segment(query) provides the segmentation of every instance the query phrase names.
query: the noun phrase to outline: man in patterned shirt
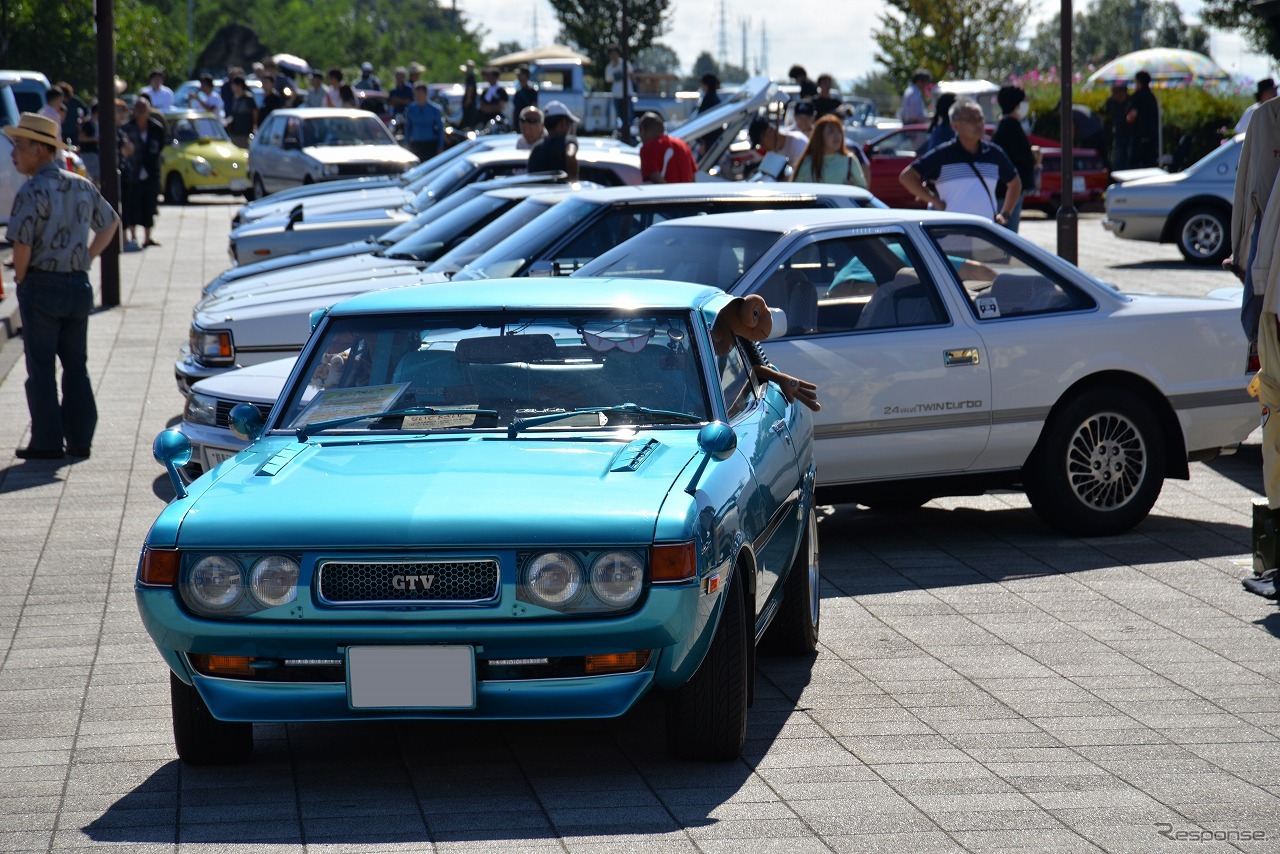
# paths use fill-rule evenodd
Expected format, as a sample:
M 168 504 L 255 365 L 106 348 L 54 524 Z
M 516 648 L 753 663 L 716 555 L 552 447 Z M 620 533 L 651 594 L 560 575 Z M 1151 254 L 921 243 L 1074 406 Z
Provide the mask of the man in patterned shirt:
M 19 459 L 60 459 L 65 455 L 88 457 L 98 414 L 87 369 L 87 322 L 95 300 L 87 270 L 115 236 L 120 219 L 90 181 L 56 166 L 57 150 L 66 148 L 55 122 L 37 114 L 23 113 L 18 124 L 2 129 L 13 142 L 12 159 L 18 172 L 30 178 L 16 194 L 6 233 L 12 249 L 28 376 L 25 387 L 32 424 L 29 445 L 14 452 Z M 62 363 L 62 402 L 58 399 L 55 356 Z

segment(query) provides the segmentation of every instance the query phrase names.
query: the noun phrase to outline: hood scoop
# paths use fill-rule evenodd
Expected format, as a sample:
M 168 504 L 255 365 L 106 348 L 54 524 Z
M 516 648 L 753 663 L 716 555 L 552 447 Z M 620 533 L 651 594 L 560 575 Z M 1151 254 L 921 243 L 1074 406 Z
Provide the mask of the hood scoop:
M 293 442 L 283 448 L 271 457 L 255 474 L 259 476 L 271 477 L 278 473 L 309 446 L 305 443 Z
M 655 439 L 635 440 L 620 450 L 610 471 L 615 472 L 634 472 L 660 447 L 660 443 Z

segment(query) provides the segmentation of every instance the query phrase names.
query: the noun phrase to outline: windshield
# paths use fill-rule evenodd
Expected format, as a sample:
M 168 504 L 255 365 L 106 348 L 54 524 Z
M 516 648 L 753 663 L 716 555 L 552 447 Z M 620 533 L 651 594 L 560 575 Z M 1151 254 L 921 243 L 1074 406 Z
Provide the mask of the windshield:
M 384 245 L 393 244 L 414 234 L 424 226 L 476 197 L 477 192 L 470 192 L 470 188 L 465 188 L 423 211 L 416 214 L 409 220 L 384 233 L 380 238 L 378 242 Z
M 389 247 L 384 254 L 388 257 L 410 257 L 423 261 L 433 261 L 484 226 L 515 204 L 515 200 L 485 195 L 473 198 L 443 216 L 436 218 L 413 234 Z
M 1189 166 L 1185 170 L 1187 174 L 1194 174 L 1204 170 L 1212 170 L 1216 169 L 1219 174 L 1229 179 L 1235 179 L 1235 164 L 1230 161 L 1238 162 L 1240 156 L 1241 142 L 1231 138 L 1193 164 Z
M 502 430 L 517 421 L 524 433 L 662 425 L 687 425 L 705 421 L 711 411 L 687 311 L 555 310 L 533 312 L 481 311 L 422 312 L 333 318 L 324 327 L 293 387 L 287 392 L 274 429 L 326 435 L 342 433 Z M 545 415 L 592 409 L 539 423 Z
M 756 230 L 683 226 L 676 225 L 651 228 L 626 241 L 575 271 L 574 276 L 600 276 L 630 278 L 650 278 L 698 283 L 728 290 L 778 239 L 776 232 Z
M 439 171 L 445 168 L 462 156 L 476 148 L 479 144 L 478 140 L 470 139 L 462 142 L 454 146 L 407 171 L 404 175 L 408 182 L 407 189 L 415 194 L 421 191 L 435 176 Z
M 564 205 L 558 203 L 562 196 L 553 192 L 527 198 L 440 258 L 427 269 L 432 272 L 458 272 L 454 279 L 488 278 L 492 276 L 477 274 L 473 269 L 475 262 L 482 258 L 489 258 L 499 245 L 505 244 L 508 238 L 522 231 L 524 227 L 537 218 L 541 224 L 543 218 L 553 206 L 557 210 Z M 514 275 L 507 273 L 501 273 L 496 275 Z
M 398 144 L 377 117 L 370 115 L 366 117 L 330 116 L 307 118 L 302 123 L 302 143 L 303 147 L 326 146 L 394 145 Z
M 184 118 L 173 122 L 171 126 L 171 134 L 173 141 L 179 144 L 193 142 L 199 139 L 229 140 L 228 134 L 222 124 L 215 117 Z
M 439 199 L 449 195 L 450 191 L 466 180 L 476 169 L 468 158 L 460 161 L 448 164 L 443 168 L 432 173 L 427 181 L 418 191 L 414 199 L 409 203 L 408 208 L 414 211 L 422 211 L 429 207 Z
M 597 209 L 596 205 L 575 199 L 568 199 L 540 218 L 536 226 L 512 232 L 473 260 L 455 279 L 478 279 L 499 278 L 519 275 L 532 260 L 537 257 L 548 244 L 565 234 Z

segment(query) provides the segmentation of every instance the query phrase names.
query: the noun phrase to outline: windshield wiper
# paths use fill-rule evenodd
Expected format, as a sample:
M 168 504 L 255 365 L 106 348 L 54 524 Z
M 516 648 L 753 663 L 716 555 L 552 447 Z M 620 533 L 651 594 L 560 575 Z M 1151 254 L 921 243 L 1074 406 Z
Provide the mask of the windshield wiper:
M 553 423 L 577 415 L 602 413 L 639 414 L 669 418 L 685 423 L 701 423 L 704 419 L 700 416 L 683 412 L 653 408 L 631 403 L 625 403 L 616 405 L 592 407 L 580 407 L 568 410 L 527 417 L 513 420 L 508 426 L 508 437 L 513 438 L 523 429 Z
M 424 259 L 415 254 L 406 252 L 398 252 L 394 253 L 383 253 L 382 257 L 384 257 L 395 260 L 402 260 L 422 263 Z
M 476 409 L 459 407 L 449 408 L 417 407 L 407 407 L 399 409 L 331 419 L 298 426 L 294 432 L 299 441 L 304 441 L 310 436 L 331 428 L 366 420 L 391 417 L 425 415 L 453 415 L 460 414 L 483 415 L 497 418 L 497 410 L 487 409 Z

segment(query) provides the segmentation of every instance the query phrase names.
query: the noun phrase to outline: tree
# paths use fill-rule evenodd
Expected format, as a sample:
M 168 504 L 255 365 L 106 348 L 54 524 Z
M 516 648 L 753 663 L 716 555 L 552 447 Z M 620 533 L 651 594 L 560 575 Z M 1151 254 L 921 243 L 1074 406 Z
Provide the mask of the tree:
M 1280 59 L 1280 17 L 1263 17 L 1256 12 L 1257 3 L 1253 0 L 1202 0 L 1201 18 L 1206 24 L 1226 30 L 1239 30 L 1254 49 Z
M 526 48 L 518 41 L 512 40 L 508 41 L 500 42 L 488 55 L 490 59 L 524 51 Z
M 850 90 L 850 94 L 868 98 L 875 103 L 879 112 L 884 115 L 895 115 L 901 106 L 901 87 L 884 71 L 870 71 L 862 77 L 853 81 Z
M 1154 47 L 1173 47 L 1187 49 L 1208 54 L 1209 31 L 1202 25 L 1187 26 L 1183 21 L 1177 4 L 1171 0 L 1152 0 L 1135 6 L 1134 0 L 1095 0 L 1088 7 L 1077 12 L 1073 19 L 1072 62 L 1077 69 L 1083 69 L 1090 63 L 1099 65 L 1134 49 L 1134 8 L 1142 10 L 1137 41 L 1139 49 Z M 1032 67 L 1046 68 L 1060 65 L 1061 17 L 1059 13 L 1039 26 L 1031 40 L 1029 51 Z
M 561 26 L 560 41 L 575 47 L 590 58 L 601 77 L 608 62 L 608 45 L 622 43 L 621 20 L 621 0 L 549 0 Z M 630 0 L 628 7 L 630 50 L 633 54 L 653 44 L 667 29 L 667 12 L 671 0 Z
M 639 69 L 662 74 L 678 74 L 680 70 L 680 62 L 675 50 L 664 44 L 656 42 L 648 47 L 636 52 L 632 63 Z
M 885 0 L 886 10 L 880 17 L 881 28 L 873 31 L 872 36 L 879 49 L 875 57 L 887 70 L 890 77 L 905 83 L 917 67 L 923 67 L 937 78 L 963 79 L 987 76 L 999 79 L 1020 67 L 1024 56 L 1017 46 L 1031 13 L 1027 0 Z

